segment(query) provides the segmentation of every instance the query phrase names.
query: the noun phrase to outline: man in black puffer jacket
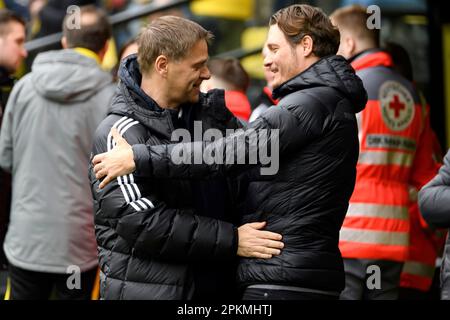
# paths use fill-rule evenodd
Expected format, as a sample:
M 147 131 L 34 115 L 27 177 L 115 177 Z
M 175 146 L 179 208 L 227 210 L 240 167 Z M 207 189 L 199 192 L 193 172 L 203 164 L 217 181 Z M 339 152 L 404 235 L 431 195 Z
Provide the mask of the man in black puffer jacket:
M 248 257 L 269 258 L 278 253 L 283 243 L 269 239 L 282 239 L 280 235 L 261 230 L 265 223 L 248 224 L 237 228 L 233 225 L 233 209 L 227 193 L 227 181 L 222 178 L 205 181 L 190 181 L 186 179 L 150 180 L 131 174 L 119 177 L 102 191 L 91 167 L 90 176 L 95 208 L 95 232 L 98 245 L 101 282 L 100 291 L 102 299 L 212 299 L 233 298 L 236 254 Z M 180 18 L 168 16 L 154 20 L 139 36 L 139 53 L 124 60 L 119 71 L 120 80 L 110 113 L 97 129 L 94 140 L 93 155 L 113 149 L 116 140 L 108 133 L 115 127 L 130 144 L 145 143 L 149 145 L 168 144 L 175 129 L 191 130 L 194 120 L 201 120 L 205 129 L 214 128 L 223 132 L 227 129 L 238 127 L 238 122 L 226 108 L 223 91 L 214 91 L 207 94 L 199 94 L 199 84 L 210 76 L 206 63 L 208 58 L 207 41 L 212 35 L 196 23 Z
M 267 142 L 258 145 L 258 154 L 267 154 L 262 149 L 277 142 L 278 135 L 280 160 L 278 173 L 270 176 L 255 175 L 250 164 L 242 165 L 230 164 L 224 152 L 222 160 L 209 165 L 180 163 L 172 152 L 179 145 L 164 145 L 160 146 L 136 145 L 129 147 L 122 140 L 116 150 L 93 158 L 97 179 L 106 176 L 101 185 L 107 184 L 113 177 L 136 170 L 136 174 L 157 178 L 214 176 L 247 171 L 249 180 L 242 212 L 241 223 L 264 220 L 268 230 L 282 234 L 285 246 L 281 254 L 269 260 L 255 259 L 241 259 L 238 268 L 238 281 L 244 290 L 244 299 L 337 299 L 344 286 L 344 274 L 342 258 L 338 247 L 339 233 L 354 186 L 359 149 L 357 126 L 355 114 L 363 109 L 367 101 L 367 95 L 362 83 L 344 57 L 334 55 L 339 45 L 339 33 L 331 24 L 330 20 L 320 9 L 305 5 L 294 5 L 281 10 L 272 16 L 267 42 L 268 53 L 264 61 L 265 65 L 274 75 L 274 98 L 281 98 L 278 106 L 270 108 L 251 124 L 249 129 L 208 145 L 216 150 L 226 149 L 238 141 L 245 141 L 245 148 L 234 153 L 245 151 L 247 160 L 252 146 L 252 131 L 270 130 Z M 197 142 L 184 149 L 184 158 L 192 158 L 201 146 Z M 263 159 L 258 159 L 260 164 L 264 164 Z

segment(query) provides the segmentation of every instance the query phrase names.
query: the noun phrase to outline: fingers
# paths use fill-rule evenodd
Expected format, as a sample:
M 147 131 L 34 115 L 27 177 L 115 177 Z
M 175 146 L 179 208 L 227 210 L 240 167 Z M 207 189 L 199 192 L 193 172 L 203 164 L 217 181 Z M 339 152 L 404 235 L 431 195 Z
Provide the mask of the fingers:
M 98 180 L 103 179 L 99 185 L 99 189 L 102 189 L 108 184 L 112 181 L 118 176 L 123 175 L 123 167 L 117 165 L 118 161 L 117 158 L 126 151 L 129 153 L 132 153 L 131 148 L 127 142 L 120 134 L 117 129 L 113 127 L 110 131 L 113 138 L 116 143 L 116 147 L 111 151 L 96 155 L 92 160 L 93 168 L 95 175 Z
M 258 222 L 248 223 L 247 225 L 253 228 L 254 229 L 262 229 L 266 224 L 266 222 L 264 221 L 262 222 Z
M 268 259 L 272 258 L 272 255 L 268 254 L 264 254 L 256 252 L 252 253 L 249 257 L 251 258 Z
M 94 173 L 97 174 L 102 170 L 102 166 L 101 163 L 97 163 L 99 164 L 94 165 Z
M 95 173 L 96 178 L 99 180 L 106 176 L 107 176 L 107 170 L 103 168 L 99 170 Z
M 251 228 L 252 228 L 255 233 L 255 237 L 257 237 L 263 239 L 267 239 L 276 240 L 278 241 L 282 239 L 282 235 L 274 232 L 259 230 L 262 229 L 266 224 L 266 222 L 255 222 L 253 223 L 248 223 L 245 225 Z
M 102 163 L 103 162 L 98 162 L 98 163 L 94 165 L 94 173 L 96 174 L 100 172 L 104 167 Z
M 248 226 L 254 229 L 258 230 L 258 232 L 260 232 L 259 237 L 266 239 L 279 240 L 283 239 L 282 238 L 282 234 L 281 236 L 280 234 L 268 231 L 259 231 L 259 228 L 260 229 L 264 228 L 266 226 L 266 222 L 264 221 L 262 222 L 260 222 L 248 223 Z
M 282 252 L 281 251 L 277 249 L 273 249 L 260 246 L 261 247 L 255 247 L 253 252 L 250 253 L 250 256 L 253 257 L 258 258 L 269 259 L 280 254 Z
M 284 247 L 284 243 L 280 241 L 265 240 L 267 241 L 264 244 L 265 247 L 279 249 L 283 249 Z
M 273 256 L 280 255 L 281 253 L 281 251 L 277 249 L 274 249 L 265 247 L 261 247 L 256 251 L 262 254 L 272 255 Z
M 268 231 L 264 231 L 258 230 L 257 229 L 258 237 L 264 239 L 276 240 L 278 241 L 282 239 L 282 235 L 280 234 Z
M 264 250 L 264 253 L 269 253 L 277 255 L 280 254 L 280 250 L 284 248 L 284 243 L 280 241 L 277 241 L 262 239 L 255 238 L 249 246 L 250 246 L 253 251 L 255 247 L 256 248 L 263 248 L 268 250 L 270 251 L 265 252 Z M 260 251 L 262 250 L 257 250 Z M 275 250 L 277 251 L 272 251 Z
M 92 160 L 92 164 L 95 166 L 103 161 L 104 157 L 105 157 L 105 153 L 103 153 L 96 155 Z
M 108 176 L 105 177 L 102 181 L 99 186 L 99 189 L 103 189 L 105 186 L 111 182 L 113 178 L 112 177 L 108 175 Z
M 125 143 L 127 144 L 126 140 L 121 136 L 117 129 L 118 128 L 113 127 L 111 130 L 111 134 L 114 140 L 116 141 L 117 145 L 119 145 Z

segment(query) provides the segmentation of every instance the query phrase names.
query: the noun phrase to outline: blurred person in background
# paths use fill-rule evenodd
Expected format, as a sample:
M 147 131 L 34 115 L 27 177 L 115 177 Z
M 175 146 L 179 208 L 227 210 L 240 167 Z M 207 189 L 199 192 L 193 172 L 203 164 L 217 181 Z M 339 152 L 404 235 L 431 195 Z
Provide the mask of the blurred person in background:
M 19 0 L 21 1 L 13 0 L 0 0 L 0 9 L 4 9 L 5 8 L 10 10 L 14 12 L 27 22 L 30 18 L 29 13 L 29 7 L 28 7 L 30 0 Z
M 11 11 L 4 9 L 0 10 L 0 91 L 0 107 L 2 111 L 5 106 L 11 89 L 14 83 L 14 80 L 12 76 L 19 68 L 24 58 L 27 58 L 27 52 L 24 46 L 26 37 L 26 25 L 24 20 L 19 16 Z M 1 119 L 1 110 L 0 112 L 0 121 Z
M 450 228 L 450 213 L 449 209 L 450 197 L 450 149 L 445 156 L 443 165 L 440 169 L 438 174 L 426 185 L 419 191 L 419 207 L 425 221 L 433 228 Z M 441 300 L 450 300 L 450 233 L 448 233 L 442 260 L 440 277 L 441 293 Z
M 363 299 L 374 300 L 378 299 L 391 300 L 397 299 L 400 285 L 400 276 L 408 254 L 410 223 L 409 217 L 410 197 L 409 190 L 411 185 L 418 190 L 436 174 L 436 164 L 432 157 L 433 151 L 428 136 L 430 123 L 415 87 L 411 82 L 393 69 L 392 57 L 386 52 L 380 49 L 379 28 L 369 29 L 367 25 L 369 15 L 364 7 L 354 5 L 336 10 L 331 16 L 332 21 L 339 29 L 341 37 L 338 53 L 349 61 L 363 82 L 368 94 L 368 102 L 364 110 L 357 114 L 360 151 L 358 160 L 356 184 L 344 222 L 340 232 L 339 245 L 343 257 L 346 276 L 346 286 L 341 295 L 341 299 L 359 300 Z M 367 279 L 372 274 L 372 280 L 369 287 Z
M 127 41 L 124 45 L 119 51 L 117 55 L 118 60 L 115 66 L 111 69 L 111 73 L 115 82 L 118 82 L 119 80 L 118 72 L 121 64 L 122 60 L 132 54 L 136 54 L 138 52 L 138 48 L 137 39 L 132 39 Z
M 24 20 L 19 16 L 11 11 L 4 9 L 0 9 L 0 126 L 1 128 L 2 116 L 10 93 L 14 84 L 15 80 L 12 75 L 18 70 L 23 60 L 27 55 L 24 45 L 26 36 L 26 25 Z M 11 195 L 11 177 L 9 173 L 0 169 L 0 297 L 3 297 L 6 289 L 7 267 L 7 260 L 4 254 L 3 247 L 3 243 L 7 228 L 9 218 Z
M 239 119 L 248 123 L 251 111 L 251 106 L 246 94 L 250 81 L 249 76 L 237 58 L 213 58 L 208 63 L 208 67 L 212 76 L 203 82 L 201 89 L 206 92 L 212 89 L 223 89 L 225 92 L 225 100 L 227 108 Z
M 35 24 L 32 37 L 37 38 L 60 32 L 64 17 L 68 14 L 67 9 L 71 6 L 80 6 L 96 4 L 97 0 L 30 0 L 29 7 L 30 15 L 33 23 Z
M 266 84 L 263 89 L 256 101 L 256 105 L 251 114 L 249 121 L 251 122 L 255 120 L 265 111 L 270 107 L 277 104 L 279 100 L 278 99 L 274 99 L 272 95 L 273 91 L 272 84 L 271 84 L 274 78 L 274 73 L 269 69 L 263 66 L 264 75 L 265 81 L 266 79 Z M 265 44 L 262 53 L 263 57 L 265 58 L 268 49 Z
M 422 216 L 419 210 L 417 198 L 418 190 L 411 185 L 410 190 L 411 203 L 409 208 L 410 228 L 410 243 L 408 250 L 407 257 L 401 274 L 400 283 L 399 299 L 410 300 L 427 300 L 435 298 L 434 293 L 433 280 L 438 280 L 435 276 L 436 266 L 436 260 L 442 253 L 443 246 L 445 243 L 445 229 L 436 229 L 429 226 Z M 393 62 L 393 68 L 407 79 L 414 83 L 413 74 L 413 69 L 409 55 L 405 48 L 396 43 L 390 42 L 385 42 L 384 49 L 391 55 Z M 442 150 L 436 135 L 431 127 L 426 127 L 430 130 L 425 133 L 424 142 L 432 145 L 433 154 L 430 155 L 436 163 L 436 172 L 442 164 L 443 157 Z M 430 109 L 422 93 L 419 91 L 423 108 L 425 108 L 426 117 L 429 117 Z
M 111 34 L 111 27 L 105 14 L 94 7 L 88 6 L 81 9 L 81 29 L 68 29 L 65 23 L 63 27 L 62 50 L 45 52 L 38 55 L 34 61 L 32 71 L 16 84 L 7 103 L 0 135 L 0 165 L 4 170 L 12 172 L 13 184 L 10 222 L 3 247 L 9 263 L 10 298 L 14 300 L 29 299 L 48 299 L 54 289 L 56 299 L 89 299 L 96 274 L 98 263 L 93 221 L 93 209 L 87 171 L 93 135 L 98 123 L 105 117 L 113 95 L 114 87 L 111 76 L 99 68 L 107 48 L 107 41 Z M 74 271 L 79 278 L 78 286 L 72 288 L 66 283 Z
M 136 54 L 138 51 L 138 44 L 136 39 L 132 39 L 123 46 L 119 52 L 118 56 L 120 61 L 132 54 Z

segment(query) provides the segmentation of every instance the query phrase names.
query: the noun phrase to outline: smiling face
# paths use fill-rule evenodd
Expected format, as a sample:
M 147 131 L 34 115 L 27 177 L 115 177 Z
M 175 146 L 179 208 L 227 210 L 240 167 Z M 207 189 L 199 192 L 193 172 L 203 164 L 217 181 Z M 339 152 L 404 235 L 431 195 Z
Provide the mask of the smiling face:
M 271 82 L 272 87 L 276 88 L 288 80 L 294 77 L 304 70 L 303 65 L 305 64 L 303 55 L 301 51 L 300 45 L 298 45 L 294 48 L 290 45 L 284 34 L 278 26 L 279 25 L 275 24 L 270 26 L 266 46 L 267 48 L 264 60 L 264 66 L 267 72 L 270 72 L 273 78 Z
M 186 55 L 185 57 L 179 60 L 169 61 L 167 71 L 167 85 L 170 90 L 170 99 L 173 105 L 179 105 L 183 103 L 195 103 L 199 101 L 200 86 L 203 81 L 209 79 L 211 75 L 207 66 L 208 56 L 208 46 L 206 40 L 199 40 Z

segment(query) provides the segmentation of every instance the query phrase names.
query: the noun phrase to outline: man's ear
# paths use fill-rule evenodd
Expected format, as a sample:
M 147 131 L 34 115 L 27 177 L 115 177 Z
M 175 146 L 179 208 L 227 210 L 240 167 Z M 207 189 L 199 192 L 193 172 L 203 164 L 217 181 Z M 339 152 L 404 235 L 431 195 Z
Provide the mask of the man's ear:
M 161 55 L 157 57 L 154 64 L 155 70 L 158 73 L 163 76 L 164 76 L 167 74 L 168 70 L 168 66 L 169 62 L 168 58 L 164 55 Z
M 68 47 L 67 39 L 64 35 L 61 39 L 61 44 L 63 49 L 67 49 Z
M 313 40 L 311 36 L 307 35 L 302 38 L 300 45 L 302 49 L 302 54 L 305 58 L 306 57 L 310 56 L 313 52 Z
M 346 49 L 347 47 L 349 57 L 351 57 L 355 55 L 357 50 L 356 49 L 356 42 L 353 37 L 349 36 L 347 36 L 344 41 L 346 42 Z

